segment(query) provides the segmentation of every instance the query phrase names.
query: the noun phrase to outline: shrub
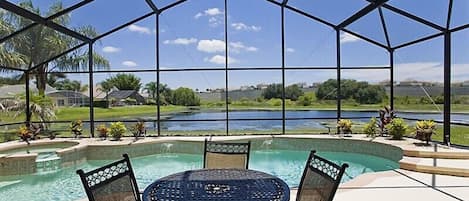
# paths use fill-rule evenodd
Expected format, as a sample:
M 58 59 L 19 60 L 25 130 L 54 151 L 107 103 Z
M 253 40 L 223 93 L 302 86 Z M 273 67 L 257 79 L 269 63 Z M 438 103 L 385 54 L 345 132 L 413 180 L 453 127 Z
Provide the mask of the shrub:
M 80 137 L 82 134 L 83 128 L 82 130 L 83 124 L 81 120 L 76 120 L 78 121 L 72 121 L 70 124 L 70 128 L 71 132 L 74 136 L 76 138 Z
M 408 127 L 404 120 L 401 118 L 395 118 L 390 124 L 386 125 L 386 127 L 389 133 L 392 137 L 392 139 L 398 140 L 402 139 L 403 136 L 407 130 Z
M 108 136 L 109 128 L 107 128 L 105 124 L 101 124 L 95 129 L 98 131 L 99 135 L 99 137 L 104 138 L 106 138 Z
M 351 120 L 345 119 L 340 119 L 337 124 L 337 126 L 339 129 L 341 133 L 346 134 L 350 134 L 352 133 L 352 129 L 353 123 Z
M 363 129 L 363 133 L 365 133 L 367 137 L 370 137 L 375 138 L 377 131 L 378 131 L 377 126 L 377 119 L 374 117 L 370 119 L 370 121 L 366 124 L 365 124 Z
M 111 122 L 110 130 L 109 132 L 112 137 L 116 140 L 119 140 L 122 136 L 127 130 L 124 123 L 120 122 L 113 122 L 112 124 Z
M 430 140 L 431 142 L 431 136 L 435 133 L 436 127 L 436 123 L 432 120 L 425 120 L 421 121 L 417 121 L 416 124 L 416 134 L 415 138 L 420 139 L 418 140 L 426 141 L 426 144 L 428 144 Z

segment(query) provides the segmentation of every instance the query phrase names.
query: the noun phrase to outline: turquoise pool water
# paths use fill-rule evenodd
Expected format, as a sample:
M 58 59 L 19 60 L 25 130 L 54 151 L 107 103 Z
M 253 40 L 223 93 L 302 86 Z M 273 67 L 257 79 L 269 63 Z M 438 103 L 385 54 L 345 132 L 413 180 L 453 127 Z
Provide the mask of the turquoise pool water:
M 73 201 L 85 197 L 83 189 L 78 176 L 75 171 L 80 168 L 88 170 L 98 167 L 110 162 L 111 161 L 89 161 L 81 165 L 44 173 L 38 173 L 33 175 L 0 177 L 0 201 L 8 201 L 12 200 L 19 201 Z M 169 153 L 167 154 L 159 154 L 140 157 L 136 157 L 131 159 L 140 189 L 142 190 L 156 179 L 174 173 L 191 169 L 197 169 L 201 168 L 203 159 L 201 154 L 179 154 Z M 277 150 L 254 150 L 251 154 L 249 168 L 262 171 L 278 176 L 283 180 L 291 187 L 298 185 L 309 152 L 303 151 Z M 343 179 L 343 183 L 363 173 L 388 170 L 398 168 L 398 163 L 382 158 L 361 154 L 337 152 L 319 152 L 318 154 L 338 163 L 342 163 L 346 162 L 350 165 Z

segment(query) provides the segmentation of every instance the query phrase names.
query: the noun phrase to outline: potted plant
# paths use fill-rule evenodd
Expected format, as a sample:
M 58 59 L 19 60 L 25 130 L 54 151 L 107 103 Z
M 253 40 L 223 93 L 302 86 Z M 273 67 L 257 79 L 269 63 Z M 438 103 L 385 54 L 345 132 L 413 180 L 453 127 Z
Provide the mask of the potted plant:
M 32 132 L 27 126 L 23 125 L 19 127 L 18 134 L 21 140 L 25 142 L 29 145 L 30 144 L 29 140 L 30 141 L 32 136 Z
M 339 128 L 339 133 L 342 134 L 350 134 L 352 133 L 352 129 L 353 123 L 351 120 L 345 119 L 340 119 L 337 124 L 338 130 Z
M 113 140 L 120 140 L 120 139 L 122 136 L 127 130 L 124 123 L 120 122 L 112 122 L 109 130 L 109 134 L 113 137 Z
M 82 133 L 83 131 L 82 126 L 83 128 L 83 124 L 81 120 L 76 120 L 78 121 L 72 121 L 70 124 L 70 129 L 72 134 L 73 134 L 75 138 L 81 138 Z
M 416 133 L 415 138 L 421 140 L 421 141 L 425 141 L 427 145 L 428 145 L 432 135 L 435 134 L 436 128 L 436 123 L 432 120 L 423 120 L 421 121 L 417 121 L 416 124 Z
M 387 128 L 388 132 L 392 137 L 392 139 L 397 140 L 401 140 L 403 136 L 407 130 L 408 127 L 404 120 L 401 118 L 395 118 L 397 119 L 393 119 L 393 120 L 390 124 L 386 125 L 386 130 Z
M 138 137 L 143 136 L 145 133 L 145 125 L 143 121 L 138 121 L 130 130 L 135 138 L 135 140 L 138 140 Z
M 366 134 L 366 137 L 370 137 L 374 139 L 376 137 L 377 129 L 377 119 L 374 117 L 370 119 L 370 121 L 366 124 L 365 124 L 363 129 L 363 133 Z
M 98 135 L 101 139 L 105 140 L 107 137 L 108 136 L 109 128 L 107 128 L 105 124 L 101 124 L 95 129 L 98 131 Z

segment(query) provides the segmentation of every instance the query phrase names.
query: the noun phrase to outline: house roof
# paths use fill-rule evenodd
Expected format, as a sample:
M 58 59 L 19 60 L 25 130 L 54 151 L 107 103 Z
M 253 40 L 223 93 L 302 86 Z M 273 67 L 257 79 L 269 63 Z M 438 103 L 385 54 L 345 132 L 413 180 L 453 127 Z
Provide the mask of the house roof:
M 73 91 L 67 90 L 56 90 L 58 91 L 53 91 L 45 94 L 48 96 L 57 97 L 75 98 L 87 98 L 89 97 L 81 93 Z
M 4 85 L 0 87 L 0 99 L 10 98 L 14 98 L 17 95 L 21 94 L 25 94 L 26 90 L 26 88 L 25 84 L 19 84 L 15 85 Z M 57 90 L 49 85 L 46 85 L 45 94 L 46 92 L 46 94 Z M 32 84 L 31 83 L 30 91 L 34 92 L 38 92 L 37 88 Z
M 136 92 L 138 91 L 132 90 L 116 90 L 118 91 L 113 91 L 109 93 L 108 98 L 111 99 L 115 99 L 119 100 L 128 98 L 129 97 L 135 93 L 139 94 Z

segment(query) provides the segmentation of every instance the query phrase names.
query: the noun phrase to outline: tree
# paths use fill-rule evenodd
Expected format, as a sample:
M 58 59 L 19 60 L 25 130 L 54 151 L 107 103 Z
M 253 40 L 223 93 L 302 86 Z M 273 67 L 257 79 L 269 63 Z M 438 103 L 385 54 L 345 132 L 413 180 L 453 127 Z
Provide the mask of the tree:
M 336 100 L 337 98 L 337 80 L 333 79 L 330 79 L 326 81 L 319 85 L 316 93 L 316 97 L 321 100 Z
M 149 95 L 152 99 L 156 99 L 157 95 L 157 83 L 155 82 L 150 82 L 145 85 L 144 89 Z
M 283 88 L 282 84 L 269 84 L 266 89 L 263 90 L 262 95 L 265 99 L 270 99 L 275 98 L 282 99 L 282 88 Z M 287 86 L 285 89 L 285 98 L 288 99 L 295 101 L 297 100 L 299 96 L 303 95 L 304 93 L 300 88 L 298 85 L 294 84 L 293 85 Z
M 200 99 L 193 90 L 188 88 L 180 87 L 174 91 L 172 95 L 172 99 L 171 103 L 174 105 L 193 106 L 199 106 L 200 104 Z
M 301 89 L 296 83 L 285 88 L 285 98 L 294 101 L 298 100 L 299 97 L 303 95 L 304 95 L 304 93 Z
M 162 101 L 161 105 L 162 104 L 167 104 L 171 102 L 172 95 L 172 91 L 167 85 L 167 84 L 160 83 L 159 88 L 160 98 Z
M 88 89 L 88 85 L 82 85 L 81 82 L 80 82 L 76 80 L 71 81 L 70 79 L 66 79 L 58 81 L 57 82 L 52 85 L 52 86 L 58 90 L 68 90 L 78 92 L 82 92 L 87 90 Z
M 132 90 L 139 91 L 141 87 L 142 83 L 141 84 L 141 79 L 132 74 L 125 74 L 121 73 L 106 80 L 106 82 L 108 82 L 112 83 L 113 86 L 120 90 Z
M 358 82 L 355 80 L 345 79 L 341 81 L 341 99 L 353 99 L 357 102 L 361 104 L 373 104 L 382 102 L 386 97 L 386 93 L 384 87 L 376 85 L 371 85 L 367 82 Z M 335 100 L 337 95 L 337 80 L 333 79 L 330 79 L 319 85 L 316 95 L 318 99 L 327 100 Z
M 56 118 L 55 112 L 54 111 L 54 107 L 50 98 L 41 95 L 30 93 L 30 103 L 29 101 L 30 114 L 26 114 L 31 117 L 35 117 L 42 122 L 47 122 L 52 120 Z M 2 105 L 1 109 L 5 112 L 14 112 L 13 118 L 15 118 L 24 113 L 27 107 L 25 94 L 15 96 L 15 99 L 8 99 L 1 101 L 0 105 Z M 47 123 L 42 123 L 43 127 L 47 129 Z
M 106 101 L 109 107 L 109 96 L 108 96 L 110 91 L 112 90 L 114 86 L 113 85 L 110 80 L 107 80 L 100 82 L 100 85 L 101 87 L 97 89 L 99 90 L 106 93 Z
M 0 86 L 5 85 L 13 85 L 25 83 L 20 80 L 16 78 L 12 77 L 0 77 Z
M 278 98 L 282 98 L 282 88 L 283 88 L 282 84 L 269 84 L 262 92 L 262 96 L 266 99 Z
M 43 63 L 43 62 L 60 54 L 76 46 L 81 42 L 47 27 L 42 25 L 33 27 L 22 33 L 8 40 L 0 45 L 0 65 L 12 67 L 20 67 L 24 69 L 31 69 L 37 65 L 37 67 L 29 72 L 36 81 L 36 86 L 40 95 L 44 96 L 47 81 L 49 73 L 55 70 L 63 72 L 75 72 L 82 69 L 88 69 L 88 48 L 80 49 L 74 51 L 53 61 Z M 30 23 L 30 20 L 11 13 L 0 13 L 1 20 L 0 33 L 2 36 L 19 29 Z M 35 13 L 36 14 L 49 16 L 58 12 L 64 9 L 63 5 L 59 0 L 51 6 L 46 13 L 42 13 L 39 7 L 35 7 L 31 1 L 24 1 L 19 3 L 19 6 Z M 95 52 L 92 53 L 95 68 L 109 68 L 109 62 L 103 57 Z M 89 37 L 95 37 L 98 35 L 92 26 L 84 26 L 74 29 L 78 32 Z M 65 14 L 52 21 L 67 28 L 70 24 L 70 15 Z M 1 71 L 8 71 L 5 68 Z

